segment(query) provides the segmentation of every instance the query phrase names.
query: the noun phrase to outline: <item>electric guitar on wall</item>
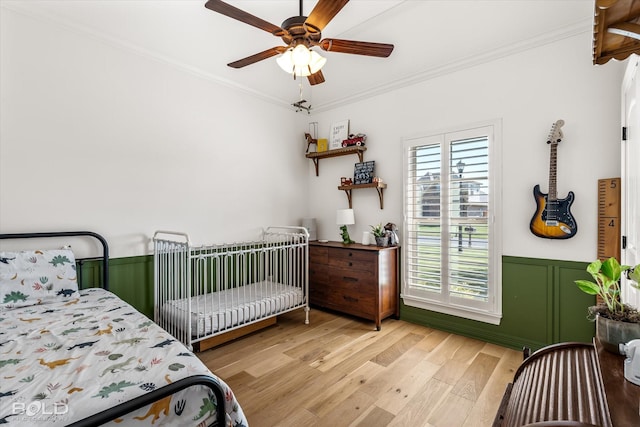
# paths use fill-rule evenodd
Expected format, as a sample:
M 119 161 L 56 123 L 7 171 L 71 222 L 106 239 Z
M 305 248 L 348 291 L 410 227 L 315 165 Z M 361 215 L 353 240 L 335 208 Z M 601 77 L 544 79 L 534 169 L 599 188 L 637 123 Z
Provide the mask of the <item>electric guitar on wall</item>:
M 550 146 L 549 190 L 548 194 L 541 193 L 539 184 L 534 187 L 533 192 L 537 207 L 536 211 L 530 222 L 530 229 L 533 234 L 539 237 L 553 239 L 567 239 L 573 237 L 577 232 L 577 224 L 570 211 L 570 207 L 574 200 L 574 194 L 571 190 L 565 199 L 557 199 L 556 177 L 557 167 L 557 145 L 563 139 L 563 134 L 561 128 L 564 124 L 564 120 L 557 120 L 552 127 L 547 142 Z

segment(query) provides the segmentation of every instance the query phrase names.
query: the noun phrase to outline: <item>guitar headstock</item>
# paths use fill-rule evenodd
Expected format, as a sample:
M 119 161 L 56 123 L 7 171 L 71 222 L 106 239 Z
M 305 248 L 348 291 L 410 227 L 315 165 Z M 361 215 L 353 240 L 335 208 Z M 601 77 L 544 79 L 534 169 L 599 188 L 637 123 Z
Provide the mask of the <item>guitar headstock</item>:
M 561 128 L 564 124 L 564 120 L 560 119 L 555 122 L 552 126 L 549 134 L 547 139 L 547 143 L 550 144 L 557 144 L 562 140 L 563 136 L 563 134 Z

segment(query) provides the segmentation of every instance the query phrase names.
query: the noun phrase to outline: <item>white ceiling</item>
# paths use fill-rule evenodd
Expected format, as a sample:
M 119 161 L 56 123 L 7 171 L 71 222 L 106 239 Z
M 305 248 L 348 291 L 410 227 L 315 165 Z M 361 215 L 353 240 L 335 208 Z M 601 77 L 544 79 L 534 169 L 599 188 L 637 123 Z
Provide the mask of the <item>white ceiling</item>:
M 63 0 L 25 1 L 1 0 L 3 7 L 72 29 L 125 49 L 159 60 L 211 80 L 246 91 L 276 104 L 289 105 L 299 99 L 300 94 L 312 104 L 315 110 L 324 109 L 503 56 L 569 36 L 592 32 L 593 0 L 351 0 L 323 31 L 323 37 L 338 38 L 395 44 L 395 49 L 389 58 L 377 58 L 322 51 L 328 60 L 323 70 L 326 83 L 311 87 L 305 79 L 295 81 L 280 69 L 273 58 L 239 69 L 231 69 L 225 64 L 281 44 L 281 40 L 264 31 L 211 11 L 204 7 L 205 0 Z M 298 15 L 299 2 L 295 0 L 262 0 L 246 1 L 228 0 L 231 4 L 278 26 L 287 18 Z M 303 14 L 308 15 L 317 1 L 305 0 Z

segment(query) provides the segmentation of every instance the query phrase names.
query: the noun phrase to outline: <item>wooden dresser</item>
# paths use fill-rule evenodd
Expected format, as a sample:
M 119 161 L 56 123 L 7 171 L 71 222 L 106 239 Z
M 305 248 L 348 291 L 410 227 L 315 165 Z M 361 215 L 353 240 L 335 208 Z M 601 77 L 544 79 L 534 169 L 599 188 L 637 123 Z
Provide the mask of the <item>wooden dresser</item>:
M 399 317 L 398 273 L 399 247 L 380 247 L 357 244 L 344 245 L 340 242 L 309 242 L 309 288 L 310 304 L 338 311 L 374 321 L 378 331 L 381 327 L 381 320 L 392 315 Z

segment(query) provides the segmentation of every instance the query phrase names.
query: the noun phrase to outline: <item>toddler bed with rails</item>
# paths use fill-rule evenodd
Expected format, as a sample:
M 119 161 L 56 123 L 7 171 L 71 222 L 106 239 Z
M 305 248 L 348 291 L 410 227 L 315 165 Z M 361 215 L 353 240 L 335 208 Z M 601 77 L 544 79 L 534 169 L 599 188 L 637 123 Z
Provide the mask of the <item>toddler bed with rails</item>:
M 206 245 L 192 245 L 189 237 L 185 232 L 157 231 L 154 235 L 155 322 L 179 339 L 188 347 L 201 351 L 275 323 L 277 315 L 297 309 L 305 309 L 305 323 L 309 324 L 308 273 L 308 232 L 304 227 L 284 226 L 275 226 L 264 229 L 259 240 L 235 243 Z
M 109 291 L 109 252 L 106 240 L 95 232 L 65 232 L 0 234 L 3 247 L 31 244 L 34 240 L 10 242 L 6 239 L 33 239 L 44 246 L 71 240 L 90 241 L 90 251 L 101 249 L 101 256 L 76 260 L 71 248 L 0 251 L 0 423 L 19 426 L 50 425 L 93 426 L 105 424 L 133 426 L 247 426 L 248 422 L 230 388 L 210 371 L 197 357 L 175 338 L 130 305 Z M 101 287 L 82 287 L 82 277 L 95 276 L 97 271 Z

